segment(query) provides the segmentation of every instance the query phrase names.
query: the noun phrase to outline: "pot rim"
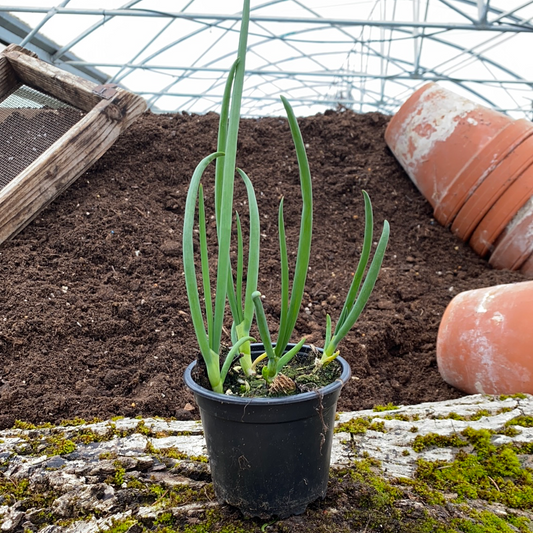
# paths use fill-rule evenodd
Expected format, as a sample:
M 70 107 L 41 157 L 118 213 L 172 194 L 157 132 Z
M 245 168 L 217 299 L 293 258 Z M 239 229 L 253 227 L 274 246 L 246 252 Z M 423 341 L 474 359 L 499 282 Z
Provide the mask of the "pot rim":
M 222 403 L 229 403 L 237 405 L 272 405 L 291 404 L 308 401 L 314 399 L 318 396 L 322 397 L 332 393 L 343 387 L 351 377 L 351 370 L 350 366 L 344 358 L 338 355 L 336 359 L 341 365 L 341 376 L 331 383 L 315 391 L 300 393 L 290 396 L 270 398 L 260 397 L 244 397 L 231 395 L 221 394 L 205 388 L 197 384 L 192 377 L 192 371 L 198 361 L 191 362 L 187 367 L 184 374 L 185 384 L 193 393 L 208 399 Z M 255 343 L 251 346 L 259 346 L 259 343 Z M 305 345 L 302 348 L 304 349 L 309 346 Z
M 452 224 L 452 231 L 462 240 L 466 242 L 471 238 L 478 226 L 482 224 L 485 217 L 489 215 L 490 211 L 514 183 L 522 179 L 533 163 L 533 137 L 531 133 L 525 140 L 498 162 L 495 168 L 491 170 L 462 206 Z

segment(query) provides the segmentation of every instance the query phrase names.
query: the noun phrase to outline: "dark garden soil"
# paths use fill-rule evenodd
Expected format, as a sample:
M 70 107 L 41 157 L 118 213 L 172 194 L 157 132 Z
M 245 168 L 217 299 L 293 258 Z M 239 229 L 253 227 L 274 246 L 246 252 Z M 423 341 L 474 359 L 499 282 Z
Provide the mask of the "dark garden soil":
M 196 356 L 197 348 L 190 323 L 181 262 L 181 229 L 186 190 L 196 163 L 216 148 L 217 114 L 161 116 L 147 114 L 122 135 L 109 152 L 20 234 L 0 247 L 0 428 L 12 426 L 17 418 L 36 423 L 81 417 L 86 419 L 128 415 L 199 418 L 191 395 L 184 387 L 182 376 L 185 366 Z M 386 217 L 391 223 L 391 239 L 377 287 L 359 322 L 341 346 L 341 353 L 352 365 L 353 377 L 341 394 L 340 410 L 358 410 L 378 404 L 408 404 L 454 398 L 463 394 L 444 383 L 437 370 L 435 346 L 438 326 L 444 309 L 452 297 L 463 290 L 525 279 L 521 274 L 496 271 L 432 218 L 432 211 L 387 149 L 383 137 L 388 117 L 374 113 L 360 116 L 349 111 L 330 112 L 300 120 L 313 174 L 315 228 L 312 265 L 297 334 L 320 346 L 327 311 L 336 319 L 356 265 L 362 242 L 363 216 L 362 187 L 373 200 L 377 233 Z M 265 307 L 274 324 L 279 310 L 279 278 L 277 232 L 277 205 L 283 195 L 289 242 L 295 244 L 298 232 L 299 188 L 295 156 L 286 120 L 275 118 L 243 120 L 240 135 L 238 164 L 253 179 L 258 197 L 262 224 L 260 289 L 266 296 Z M 238 183 L 235 204 L 245 219 L 245 194 Z

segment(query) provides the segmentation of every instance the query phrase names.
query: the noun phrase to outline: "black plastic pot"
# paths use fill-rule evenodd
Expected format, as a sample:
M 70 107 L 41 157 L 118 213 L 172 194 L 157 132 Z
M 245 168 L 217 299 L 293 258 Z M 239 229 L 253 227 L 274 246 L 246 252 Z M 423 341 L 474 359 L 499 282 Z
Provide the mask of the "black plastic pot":
M 185 384 L 192 390 L 199 408 L 206 440 L 214 489 L 218 500 L 239 508 L 245 515 L 262 517 L 277 516 L 282 518 L 290 515 L 303 513 L 309 503 L 326 495 L 337 400 L 342 387 L 351 375 L 350 367 L 344 359 L 337 357 L 343 371 L 339 379 L 316 392 L 307 392 L 288 397 L 270 398 L 246 398 L 215 393 L 200 386 L 194 381 L 191 374 L 196 362 L 188 366 L 185 373 Z M 261 344 L 253 344 L 251 353 L 258 355 L 264 351 Z

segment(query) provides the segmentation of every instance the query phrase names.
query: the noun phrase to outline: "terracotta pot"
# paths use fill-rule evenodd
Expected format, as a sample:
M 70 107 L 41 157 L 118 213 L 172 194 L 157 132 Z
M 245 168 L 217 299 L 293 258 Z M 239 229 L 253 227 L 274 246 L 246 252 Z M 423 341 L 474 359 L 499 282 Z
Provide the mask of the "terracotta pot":
M 402 106 L 390 122 L 385 133 L 386 142 L 398 160 L 417 187 L 435 209 L 435 217 L 444 225 L 449 224 L 478 183 L 486 175 L 486 171 L 508 153 L 510 147 L 533 127 L 526 120 L 517 125 L 513 119 L 503 114 L 476 104 L 430 82 L 417 90 Z M 509 127 L 508 134 L 503 133 Z
M 526 275 L 531 276 L 533 276 L 533 252 L 529 257 L 523 264 L 520 269 L 520 271 Z
M 485 215 L 513 182 L 517 180 L 533 162 L 533 134 L 532 124 L 525 120 L 514 123 L 521 126 L 524 122 L 529 126 L 525 131 L 527 138 L 521 135 L 507 148 L 505 157 L 499 159 L 497 164 L 493 170 L 486 173 L 458 213 L 452 225 L 452 231 L 464 241 L 468 240 Z M 511 130 L 513 128 L 506 128 L 504 132 Z
M 502 161 L 506 161 L 510 154 L 527 139 L 533 141 L 533 123 L 523 119 L 511 123 L 497 134 L 492 140 L 479 151 L 450 185 L 447 191 L 435 209 L 435 218 L 444 225 L 457 224 L 457 216 L 461 215 L 466 206 L 473 197 L 477 197 L 478 191 L 482 189 L 487 181 L 493 181 L 495 168 L 502 171 L 497 179 L 501 182 L 501 174 L 505 175 L 505 165 L 501 166 Z M 463 240 L 467 240 L 475 228 L 475 225 L 467 236 L 463 238 L 461 232 L 456 232 Z M 466 217 L 462 216 L 463 224 Z M 486 207 L 487 209 L 491 206 L 493 202 Z
M 509 223 L 522 207 L 526 204 L 533 194 L 533 165 L 530 165 L 505 191 L 486 214 L 475 230 L 469 242 L 471 247 L 483 258 L 491 249 L 493 245 Z
M 502 285 L 463 292 L 456 296 L 449 304 L 443 316 L 438 333 L 437 346 L 437 360 L 439 371 L 446 382 L 460 390 L 470 394 L 478 393 L 495 394 L 533 393 L 533 329 L 530 324 L 533 314 L 533 280 L 514 284 Z
M 531 198 L 518 212 L 509 223 L 495 243 L 494 250 L 489 259 L 489 263 L 495 268 L 499 269 L 516 270 L 520 269 L 533 253 L 533 198 Z

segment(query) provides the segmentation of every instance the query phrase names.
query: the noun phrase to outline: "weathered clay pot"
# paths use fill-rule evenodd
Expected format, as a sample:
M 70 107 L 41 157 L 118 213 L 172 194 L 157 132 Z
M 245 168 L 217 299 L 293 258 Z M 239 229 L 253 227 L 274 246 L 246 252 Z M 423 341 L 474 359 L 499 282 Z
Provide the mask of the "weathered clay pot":
M 495 257 L 489 261 L 495 268 L 519 270 L 524 264 L 523 271 L 529 274 L 528 259 L 533 254 L 533 212 L 529 213 L 527 206 L 533 194 L 533 123 L 524 119 L 517 120 L 474 103 L 430 82 L 416 91 L 404 104 L 390 122 L 385 134 L 387 143 L 414 183 L 434 208 L 434 216 L 444 226 L 450 225 L 453 232 L 483 257 L 494 251 Z
M 522 265 L 520 269 L 520 271 L 526 275 L 531 276 L 533 277 L 533 252 L 529 257 Z
M 481 181 L 461 208 L 452 224 L 452 231 L 464 241 L 468 240 L 484 217 L 505 192 L 516 180 L 521 178 L 533 163 L 533 136 L 530 135 L 519 144 L 513 143 L 514 149 L 498 162 L 497 166 Z M 511 219 L 515 213 L 510 214 Z M 519 123 L 529 122 L 524 120 Z M 529 129 L 533 134 L 533 129 Z
M 531 165 L 523 171 L 518 178 L 511 183 L 490 209 L 478 225 L 475 230 L 470 239 L 469 244 L 479 255 L 483 257 L 492 250 L 493 245 L 509 223 L 522 207 L 526 204 L 533 194 L 533 165 Z
M 533 313 L 533 281 L 517 283 L 473 290 L 460 293 L 449 304 L 443 316 L 438 333 L 437 348 L 437 360 L 439 371 L 446 382 L 460 390 L 470 394 L 479 393 L 496 394 L 533 393 L 533 329 L 530 324 Z
M 533 134 L 533 125 L 525 120 L 517 121 L 503 114 L 479 105 L 433 83 L 429 83 L 417 90 L 402 106 L 389 123 L 385 135 L 387 144 L 417 187 L 435 209 L 435 216 L 441 224 L 448 225 L 472 193 L 486 177 L 509 152 L 527 136 Z
M 533 253 L 533 198 L 531 198 L 517 213 L 509 223 L 495 243 L 493 252 L 490 256 L 489 262 L 493 267 L 498 269 L 517 270 L 522 268 Z

